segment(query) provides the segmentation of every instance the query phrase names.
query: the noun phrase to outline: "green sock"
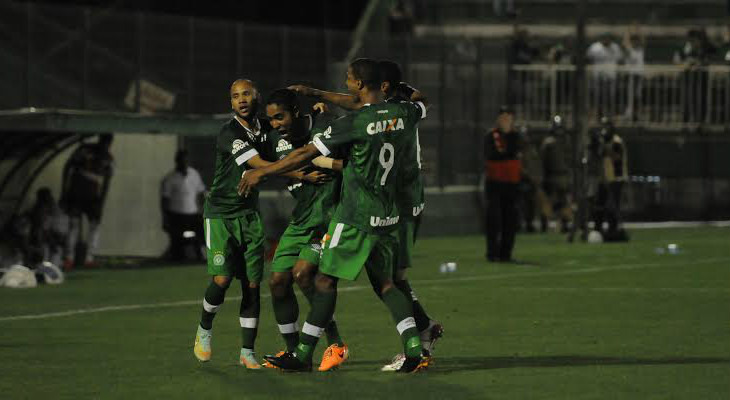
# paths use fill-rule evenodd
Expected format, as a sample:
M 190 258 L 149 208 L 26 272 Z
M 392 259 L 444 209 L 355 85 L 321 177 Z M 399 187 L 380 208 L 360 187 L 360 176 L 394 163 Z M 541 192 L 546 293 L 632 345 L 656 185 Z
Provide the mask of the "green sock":
M 242 290 L 243 294 L 240 307 L 239 316 L 240 323 L 242 330 L 242 348 L 250 349 L 253 350 L 255 341 L 257 334 L 258 319 L 260 312 L 260 287 L 251 288 L 247 286 L 249 285 L 242 280 Z
M 344 344 L 341 337 L 336 323 L 333 318 L 325 327 L 325 333 L 327 337 L 328 345 L 337 344 L 341 346 Z M 307 299 L 311 305 L 313 300 L 315 291 L 313 286 L 309 286 L 311 287 L 302 288 L 302 292 Z
M 390 311 L 397 325 L 397 329 L 401 337 L 404 348 L 404 352 L 407 357 L 417 357 L 421 355 L 422 349 L 419 334 L 412 312 L 412 303 L 403 292 L 395 288 L 386 291 L 382 296 L 382 299 Z
M 335 290 L 324 292 L 316 291 L 312 299 L 312 305 L 309 314 L 300 334 L 300 343 L 297 347 L 297 357 L 303 362 L 311 364 L 313 351 L 326 325 L 331 322 L 336 304 L 337 293 L 335 288 Z
M 420 303 L 417 298 L 408 281 L 406 279 L 401 281 L 396 281 L 395 286 L 403 292 L 406 296 L 412 300 L 413 313 L 416 323 L 417 329 L 421 332 L 427 329 L 430 324 L 430 317 L 426 314 L 425 310 Z
M 299 334 L 297 324 L 299 313 L 298 303 L 291 285 L 283 296 L 274 296 L 272 291 L 272 303 L 276 320 L 281 334 L 286 344 L 287 351 L 294 352 L 299 341 Z
M 224 301 L 226 289 L 218 286 L 215 282 L 211 281 L 205 293 L 204 297 L 203 308 L 201 316 L 200 326 L 204 329 L 208 330 L 212 329 L 213 320 L 218 310 Z

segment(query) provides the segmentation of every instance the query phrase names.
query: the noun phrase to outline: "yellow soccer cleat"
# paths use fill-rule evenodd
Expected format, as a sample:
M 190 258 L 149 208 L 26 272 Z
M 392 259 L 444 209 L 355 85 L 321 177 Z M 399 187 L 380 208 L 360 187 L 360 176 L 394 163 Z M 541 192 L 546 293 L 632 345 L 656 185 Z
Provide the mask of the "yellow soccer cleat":
M 336 344 L 331 344 L 325 351 L 323 355 L 322 360 L 318 369 L 321 372 L 328 371 L 339 366 L 347 360 L 349 356 L 349 350 L 347 345 L 340 346 Z
M 247 368 L 248 369 L 257 370 L 263 367 L 256 361 L 254 352 L 248 349 L 244 349 L 242 348 L 240 353 L 239 364 Z
M 203 329 L 201 326 L 198 326 L 194 346 L 194 354 L 197 359 L 201 362 L 205 362 L 210 361 L 212 353 L 211 345 L 212 335 L 212 329 L 210 330 Z

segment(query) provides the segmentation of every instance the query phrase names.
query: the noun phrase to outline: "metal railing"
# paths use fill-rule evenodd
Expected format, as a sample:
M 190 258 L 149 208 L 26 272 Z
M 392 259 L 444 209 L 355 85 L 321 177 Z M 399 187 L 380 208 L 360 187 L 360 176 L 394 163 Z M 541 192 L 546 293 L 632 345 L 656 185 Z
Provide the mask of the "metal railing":
M 642 67 L 628 66 L 589 66 L 586 73 L 588 110 L 592 119 L 600 115 L 613 116 L 617 125 L 671 130 L 702 127 L 718 129 L 730 128 L 730 66 L 710 66 L 689 68 L 673 65 L 646 65 Z M 575 91 L 575 65 L 532 64 L 511 66 L 509 74 L 509 96 L 516 109 L 518 119 L 530 124 L 543 124 L 553 115 L 561 113 L 568 121 L 572 120 Z

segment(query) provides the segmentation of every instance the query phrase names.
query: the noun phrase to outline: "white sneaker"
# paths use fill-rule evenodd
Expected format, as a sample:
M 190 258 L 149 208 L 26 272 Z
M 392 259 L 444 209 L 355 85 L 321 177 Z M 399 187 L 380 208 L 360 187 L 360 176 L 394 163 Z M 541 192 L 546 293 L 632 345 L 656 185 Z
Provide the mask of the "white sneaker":
M 406 359 L 404 352 L 399 354 L 395 355 L 389 364 L 384 365 L 381 369 L 381 371 L 388 372 L 395 372 L 399 370 L 403 365 Z
M 194 347 L 194 353 L 196 358 L 201 362 L 206 362 L 210 360 L 212 353 L 211 346 L 212 334 L 212 330 L 207 330 L 203 329 L 199 324 L 198 329 L 196 335 Z

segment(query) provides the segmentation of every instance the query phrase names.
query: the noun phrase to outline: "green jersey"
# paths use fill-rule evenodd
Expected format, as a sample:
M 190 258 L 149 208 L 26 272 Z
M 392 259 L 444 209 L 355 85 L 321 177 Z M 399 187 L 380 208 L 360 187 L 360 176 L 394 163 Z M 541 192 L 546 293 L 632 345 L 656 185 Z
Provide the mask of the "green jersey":
M 423 103 L 399 102 L 365 105 L 359 110 L 335 121 L 319 136 L 312 141 L 322 154 L 329 155 L 332 149 L 344 146 L 348 149 L 347 164 L 343 172 L 343 181 L 340 199 L 333 218 L 340 222 L 354 226 L 363 231 L 378 234 L 385 234 L 394 230 L 399 220 L 399 213 L 396 204 L 396 195 L 398 178 L 409 145 L 416 133 L 416 125 L 427 112 Z
M 339 193 L 341 178 L 339 174 L 332 181 L 318 185 L 296 180 L 289 180 L 287 188 L 296 202 L 295 207 L 292 212 L 290 224 L 296 225 L 302 228 L 312 228 L 325 227 L 329 224 Z M 276 159 L 282 159 L 295 149 L 303 146 L 310 142 L 315 135 L 320 135 L 327 125 L 322 126 L 312 115 L 307 115 L 304 119 L 307 134 L 300 138 L 293 140 L 282 137 L 278 132 L 273 131 L 269 134 L 273 153 Z
M 247 168 L 245 163 L 253 157 L 260 154 L 263 158 L 269 151 L 268 138 L 271 128 L 267 122 L 254 119 L 254 130 L 244 127 L 235 117 L 223 125 L 216 140 L 216 162 L 214 178 L 210 191 L 206 198 L 204 209 L 204 218 L 235 218 L 258 209 L 258 191 L 254 190 L 246 197 L 238 195 L 238 184 L 243 173 Z
M 403 162 L 399 172 L 397 190 L 396 194 L 397 198 L 396 202 L 400 212 L 400 219 L 412 219 L 418 216 L 423 211 L 425 204 L 424 188 L 421 173 L 421 151 L 418 130 L 416 126 L 415 133 L 407 142 L 403 152 Z M 399 98 L 391 98 L 386 101 L 389 103 L 400 103 L 407 100 Z

